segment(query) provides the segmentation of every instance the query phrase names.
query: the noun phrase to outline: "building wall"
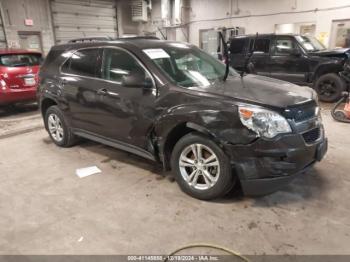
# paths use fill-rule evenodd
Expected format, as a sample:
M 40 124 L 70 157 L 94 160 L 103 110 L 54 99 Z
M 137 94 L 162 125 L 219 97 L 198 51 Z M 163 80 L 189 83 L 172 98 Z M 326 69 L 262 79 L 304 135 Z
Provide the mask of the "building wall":
M 131 35 L 138 34 L 139 32 L 139 23 L 135 22 L 132 21 L 131 16 L 131 1 L 119 0 L 117 2 L 117 12 L 118 28 L 119 36 L 127 35 Z
M 7 44 L 6 42 L 6 38 L 3 26 L 2 18 L 1 9 L 0 10 L 0 48 L 6 48 Z
M 184 41 L 188 42 L 189 39 L 188 34 L 188 26 L 185 25 L 180 27 L 164 27 L 165 23 L 166 25 L 165 19 L 162 18 L 162 0 L 152 0 L 152 9 L 150 15 L 150 21 L 140 26 L 144 30 L 139 33 L 156 33 L 154 34 L 162 40 L 165 35 L 168 40 Z M 177 12 L 180 14 L 173 14 L 171 19 L 168 20 L 177 20 L 175 19 L 181 20 L 182 23 L 185 24 L 189 21 L 189 16 L 188 7 L 190 4 L 190 0 L 179 0 L 180 5 L 182 10 Z M 174 18 L 178 15 L 179 17 Z M 161 29 L 162 35 L 160 32 Z
M 331 33 L 333 19 L 350 19 L 350 0 L 231 0 L 181 0 L 182 4 L 181 12 L 183 27 L 179 28 L 163 28 L 164 23 L 161 12 L 161 0 L 152 0 L 152 9 L 150 13 L 150 19 L 148 23 L 132 22 L 131 17 L 131 0 L 115 0 L 117 4 L 117 15 L 119 36 L 127 34 L 154 34 L 162 38 L 158 28 L 171 40 L 188 41 L 199 46 L 199 31 L 203 29 L 209 29 L 222 26 L 229 27 L 237 26 L 244 27 L 247 34 L 274 32 L 277 24 L 312 23 L 316 25 L 316 36 L 322 39 L 324 43 L 328 46 Z M 9 47 L 19 47 L 18 31 L 31 31 L 40 32 L 44 54 L 47 53 L 54 42 L 49 0 L 0 0 L 1 13 L 3 17 L 7 43 Z M 32 19 L 34 23 L 32 26 L 25 26 L 24 18 Z M 340 9 L 334 7 L 345 7 Z M 322 9 L 333 8 L 329 10 Z
M 116 5 L 115 0 L 50 0 L 54 32 L 57 44 L 61 44 L 77 38 L 92 37 L 109 37 L 116 38 L 117 34 Z
M 139 34 L 152 34 L 160 38 L 161 39 L 163 39 L 163 35 L 166 35 L 166 29 L 163 29 L 162 13 L 161 8 L 161 0 L 152 0 L 152 9 L 150 13 L 149 14 L 149 22 L 145 23 L 141 23 L 139 26 Z
M 236 26 L 244 27 L 247 34 L 262 33 L 271 33 L 275 31 L 275 24 L 283 24 L 312 22 L 316 24 L 316 37 L 321 38 L 325 45 L 329 46 L 329 37 L 331 33 L 332 23 L 332 19 L 350 19 L 350 1 L 348 0 L 249 0 L 191 0 L 191 8 L 189 30 L 189 41 L 199 46 L 199 30 L 225 26 L 227 27 Z M 316 11 L 327 8 L 340 7 L 348 5 L 346 8 L 323 11 Z M 306 10 L 313 10 L 313 11 L 301 13 Z M 267 15 L 257 17 L 255 15 Z M 282 12 L 284 14 L 274 14 Z M 294 12 L 289 14 L 285 12 Z
M 50 47 L 54 44 L 54 37 L 53 37 L 48 0 L 1 0 L 0 5 L 2 11 L 4 23 L 4 27 L 6 35 L 8 47 L 19 48 L 19 39 L 18 32 L 21 31 L 26 32 L 31 31 L 36 32 L 40 32 L 42 46 L 45 54 L 49 51 Z M 26 26 L 24 22 L 26 18 L 33 20 L 33 26 Z

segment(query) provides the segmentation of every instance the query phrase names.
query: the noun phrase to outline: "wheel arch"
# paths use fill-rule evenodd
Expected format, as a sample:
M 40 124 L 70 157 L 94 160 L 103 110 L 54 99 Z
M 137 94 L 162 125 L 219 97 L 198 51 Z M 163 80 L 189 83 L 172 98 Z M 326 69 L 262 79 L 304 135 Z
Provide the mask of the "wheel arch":
M 209 137 L 215 139 L 215 136 L 208 130 L 203 126 L 202 125 L 191 122 L 183 122 L 179 124 L 178 124 L 171 129 L 167 134 L 165 137 L 164 142 L 162 143 L 160 152 L 161 156 L 162 163 L 165 170 L 170 170 L 171 168 L 170 162 L 171 156 L 171 155 L 176 144 L 181 138 L 188 134 L 192 132 L 196 132 L 198 133 Z
M 321 64 L 316 68 L 315 73 L 313 79 L 314 84 L 320 76 L 321 78 L 321 76 L 329 73 L 333 73 L 337 74 L 342 71 L 342 65 L 340 64 Z
M 54 105 L 58 105 L 57 101 L 53 100 L 55 99 L 49 98 L 45 98 L 41 101 L 40 106 L 40 110 L 43 117 L 45 117 L 46 112 L 48 109 L 50 107 Z

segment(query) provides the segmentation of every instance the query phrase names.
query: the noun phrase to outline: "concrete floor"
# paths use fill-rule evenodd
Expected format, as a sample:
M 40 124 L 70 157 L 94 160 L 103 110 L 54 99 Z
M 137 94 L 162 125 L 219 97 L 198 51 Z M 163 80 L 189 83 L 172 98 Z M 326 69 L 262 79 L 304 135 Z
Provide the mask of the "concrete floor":
M 259 198 L 247 198 L 232 196 L 213 202 L 203 202 L 185 195 L 172 180 L 162 175 L 162 171 L 146 160 L 93 142 L 84 142 L 70 149 L 57 148 L 50 140 L 46 132 L 40 127 L 41 120 L 36 111 L 0 112 L 0 254 L 166 254 L 183 245 L 198 242 L 206 242 L 225 246 L 244 254 L 350 254 L 350 179 L 349 164 L 350 146 L 349 125 L 333 122 L 327 109 L 322 113 L 330 143 L 328 156 L 308 174 L 296 180 L 286 188 L 271 195 Z M 96 165 L 102 170 L 101 174 L 80 179 L 75 174 L 76 168 Z

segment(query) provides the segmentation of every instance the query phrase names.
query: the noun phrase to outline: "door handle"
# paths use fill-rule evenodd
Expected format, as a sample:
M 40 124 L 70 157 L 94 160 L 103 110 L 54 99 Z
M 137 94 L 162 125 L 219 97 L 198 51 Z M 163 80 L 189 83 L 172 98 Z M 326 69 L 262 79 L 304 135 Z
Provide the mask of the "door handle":
M 117 93 L 108 91 L 106 88 L 101 88 L 103 89 L 99 89 L 97 92 L 97 95 L 101 95 L 102 96 L 106 95 L 112 97 L 119 97 L 119 94 Z
M 101 96 L 106 95 L 107 95 L 108 92 L 107 89 L 103 88 L 101 90 L 100 88 L 97 92 L 97 95 L 103 95 Z

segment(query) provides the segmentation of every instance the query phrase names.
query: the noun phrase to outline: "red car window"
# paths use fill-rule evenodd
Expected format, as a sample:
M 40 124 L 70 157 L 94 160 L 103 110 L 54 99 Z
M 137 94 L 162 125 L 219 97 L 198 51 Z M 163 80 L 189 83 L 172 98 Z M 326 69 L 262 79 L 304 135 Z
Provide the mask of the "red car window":
M 33 66 L 40 65 L 42 59 L 40 54 L 7 54 L 5 55 L 0 55 L 0 64 L 1 66 L 12 67 Z

